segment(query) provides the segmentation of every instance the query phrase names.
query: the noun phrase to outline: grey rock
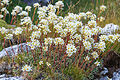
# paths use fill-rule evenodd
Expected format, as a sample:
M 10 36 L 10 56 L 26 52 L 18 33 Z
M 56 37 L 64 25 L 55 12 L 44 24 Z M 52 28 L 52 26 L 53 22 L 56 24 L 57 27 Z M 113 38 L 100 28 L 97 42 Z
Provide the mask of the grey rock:
M 104 68 L 103 72 L 102 70 L 100 74 L 102 75 L 106 75 L 104 74 L 108 73 L 108 69 L 106 68 Z
M 41 3 L 41 5 L 45 6 L 52 0 L 25 0 L 23 1 L 29 5 L 33 5 L 35 3 Z
M 5 77 L 4 78 L 0 78 L 0 80 L 25 80 L 21 77 L 7 77 L 9 78 Z
M 1 74 L 3 75 L 0 75 L 0 79 L 1 78 L 5 77 L 5 74 Z
M 27 45 L 25 44 L 27 43 L 22 43 L 22 44 L 11 46 L 2 50 L 0 53 L 0 58 L 2 58 L 2 57 L 7 55 L 11 56 L 18 55 L 16 54 L 23 52 L 21 51 L 25 52 L 29 51 L 28 52 L 31 50 L 29 46 Z
M 106 77 L 101 77 L 100 80 L 108 80 L 108 76 L 104 76 Z
M 120 70 L 118 71 L 113 73 L 113 77 L 112 80 L 120 80 Z

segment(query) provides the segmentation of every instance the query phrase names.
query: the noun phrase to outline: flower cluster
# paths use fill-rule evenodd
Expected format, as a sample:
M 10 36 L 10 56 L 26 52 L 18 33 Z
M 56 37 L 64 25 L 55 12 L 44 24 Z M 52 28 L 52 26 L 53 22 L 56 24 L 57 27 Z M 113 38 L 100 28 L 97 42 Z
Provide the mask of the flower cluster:
M 13 38 L 13 34 L 7 34 L 5 38 L 6 39 L 12 39 Z
M 100 5 L 100 10 L 103 11 L 105 11 L 106 7 L 107 6 L 102 5 L 101 7 Z
M 16 35 L 20 35 L 22 33 L 23 29 L 20 27 L 19 27 L 15 28 L 16 29 L 12 32 Z
M 64 40 L 60 38 L 55 38 L 54 41 L 55 45 L 59 45 L 57 44 L 63 45 L 64 44 Z
M 46 62 L 46 65 L 49 67 L 52 65 L 48 62 Z M 44 64 L 43 61 L 40 61 L 39 64 L 40 65 Z
M 77 50 L 74 45 L 70 44 L 67 44 L 66 50 L 67 48 L 66 52 L 68 57 L 69 55 L 69 57 L 73 55 L 74 52 L 75 54 Z
M 32 18 L 29 15 L 29 13 L 32 13 L 31 8 L 33 7 L 29 6 L 26 6 L 25 9 L 21 9 L 23 8 L 19 6 L 17 6 L 13 9 L 11 13 L 12 15 L 13 21 L 16 21 L 18 14 L 20 18 L 20 26 L 22 27 L 18 27 L 14 29 L 10 33 L 9 29 L 5 29 L 4 27 L 0 28 L 1 34 L 6 34 L 5 37 L 7 39 L 12 39 L 14 34 L 18 36 L 24 32 L 23 29 L 24 27 L 26 31 L 27 41 L 27 45 L 30 46 L 31 50 L 34 51 L 36 50 L 41 51 L 40 57 L 43 58 L 47 56 L 48 61 L 49 60 L 53 60 L 53 59 L 49 59 L 51 55 L 54 58 L 54 63 L 57 63 L 63 57 L 63 59 L 62 60 L 66 58 L 66 56 L 70 57 L 75 54 L 76 54 L 75 59 L 78 59 L 79 52 L 80 54 L 79 59 L 85 59 L 82 61 L 91 62 L 90 60 L 93 59 L 95 60 L 94 63 L 97 66 L 101 65 L 100 64 L 99 60 L 99 56 L 100 56 L 102 51 L 103 53 L 106 49 L 106 42 L 110 42 L 113 43 L 117 41 L 120 42 L 120 34 L 115 34 L 115 32 L 119 30 L 119 26 L 112 23 L 110 24 L 108 24 L 104 27 L 99 27 L 102 26 L 97 23 L 100 22 L 100 23 L 106 19 L 102 16 L 97 17 L 96 14 L 93 13 L 89 11 L 85 12 L 81 12 L 77 14 L 72 13 L 68 13 L 68 15 L 64 16 L 65 17 L 59 15 L 61 9 L 61 12 L 64 5 L 62 1 L 59 1 L 55 3 L 55 5 L 49 4 L 46 6 L 40 7 L 40 4 L 38 3 L 33 4 L 34 12 Z M 31 67 L 27 65 L 26 65 L 21 69 L 24 71 L 31 71 Z M 1 8 L 1 12 L 4 12 L 5 14 L 9 13 L 6 7 Z M 101 7 L 100 5 L 100 13 L 106 10 L 106 6 L 102 5 Z M 59 51 L 60 49 L 60 54 L 56 55 L 54 50 L 58 50 L 56 49 L 57 47 Z M 3 0 L 2 3 L 8 5 L 9 3 L 9 1 L 7 0 Z M 1 15 L 4 13 L 0 13 L 0 18 L 5 18 L 5 15 Z M 47 62 L 45 63 L 49 68 L 51 65 L 51 64 Z M 45 64 L 43 63 L 45 62 L 41 61 L 40 60 L 39 65 Z M 81 60 L 79 60 L 79 64 L 80 62 L 82 66 Z M 45 54 L 49 52 L 51 53 L 49 54 Z M 85 58 L 81 58 L 81 56 L 83 57 Z M 57 59 L 58 61 L 56 61 L 56 57 Z M 42 55 L 44 56 L 41 57 L 41 55 Z M 36 14 L 37 16 L 37 17 L 35 16 Z M 66 61 L 65 59 L 64 63 Z
M 27 65 L 26 65 L 22 67 L 22 71 L 24 71 L 28 72 L 32 71 L 32 67 Z
M 27 45 L 31 47 L 32 51 L 33 50 L 38 47 L 40 47 L 40 42 L 38 40 L 34 39 L 33 38 L 32 42 L 28 42 Z

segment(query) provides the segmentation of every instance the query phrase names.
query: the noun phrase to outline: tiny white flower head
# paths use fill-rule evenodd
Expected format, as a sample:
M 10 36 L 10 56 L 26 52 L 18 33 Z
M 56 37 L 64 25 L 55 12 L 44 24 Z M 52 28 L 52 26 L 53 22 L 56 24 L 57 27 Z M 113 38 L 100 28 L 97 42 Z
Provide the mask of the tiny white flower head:
M 90 57 L 88 56 L 86 56 L 85 59 L 85 61 L 89 61 Z
M 11 15 L 14 16 L 17 14 L 16 11 L 17 10 L 12 10 Z
M 106 7 L 107 6 L 102 5 L 101 7 L 100 5 L 100 11 L 105 11 Z
M 14 9 L 16 12 L 17 13 L 21 12 L 22 11 L 22 7 L 18 6 L 17 5 Z
M 44 46 L 43 49 L 44 51 L 48 51 L 48 46 Z
M 27 6 L 26 5 L 25 10 L 30 11 L 31 11 L 31 6 Z
M 73 53 L 76 53 L 77 50 L 73 44 L 67 44 L 67 45 L 66 49 L 67 48 L 66 52 L 68 57 L 72 56 Z
M 51 64 L 47 62 L 46 63 L 46 64 L 48 67 L 52 65 Z
M 41 61 L 40 60 L 39 65 L 42 65 L 43 63 L 43 61 Z
M 23 11 L 17 15 L 24 16 L 28 16 L 28 12 L 24 11 Z
M 3 15 L 0 15 L 0 19 L 3 18 Z
M 13 38 L 13 34 L 7 34 L 5 38 L 6 39 L 12 39 Z
M 118 38 L 118 42 L 120 42 L 120 38 Z
M 96 27 L 97 25 L 96 21 L 94 20 L 90 20 L 92 21 L 88 21 L 88 26 L 91 27 Z
M 101 16 L 102 17 L 100 17 L 97 19 L 101 22 L 105 20 L 105 18 Z
M 39 7 L 41 5 L 38 3 L 34 3 L 33 6 L 35 7 Z
M 100 62 L 96 61 L 94 64 L 97 66 L 100 66 Z
M 56 8 L 60 8 L 64 7 L 64 3 L 61 1 L 59 1 L 55 3 Z
M 0 2 L 4 3 L 3 4 L 9 5 L 9 0 L 4 0 Z
M 30 66 L 26 65 L 22 67 L 22 71 L 27 71 L 28 72 L 32 71 L 32 67 Z
M 96 59 L 100 56 L 96 53 L 98 52 L 93 51 L 95 52 L 91 53 L 94 59 Z

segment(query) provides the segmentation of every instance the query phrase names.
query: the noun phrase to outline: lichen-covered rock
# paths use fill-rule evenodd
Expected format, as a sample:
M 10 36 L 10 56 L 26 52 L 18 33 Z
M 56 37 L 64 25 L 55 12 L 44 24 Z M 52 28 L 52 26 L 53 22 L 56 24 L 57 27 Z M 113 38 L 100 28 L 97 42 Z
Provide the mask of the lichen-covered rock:
M 27 43 L 22 43 L 22 44 L 11 46 L 2 50 L 0 53 L 0 58 L 1 58 L 7 55 L 12 56 L 19 54 L 17 53 L 27 52 L 28 51 L 29 52 L 31 50 L 29 46 L 27 45 L 25 44 Z
M 44 6 L 48 4 L 51 0 L 25 0 L 23 1 L 29 5 L 31 5 L 38 2 L 39 4 L 40 2 L 42 6 Z
M 4 75 L 0 75 L 0 76 L 4 76 L 2 77 L 0 77 L 0 80 L 25 80 L 21 77 L 5 77 L 5 73 Z

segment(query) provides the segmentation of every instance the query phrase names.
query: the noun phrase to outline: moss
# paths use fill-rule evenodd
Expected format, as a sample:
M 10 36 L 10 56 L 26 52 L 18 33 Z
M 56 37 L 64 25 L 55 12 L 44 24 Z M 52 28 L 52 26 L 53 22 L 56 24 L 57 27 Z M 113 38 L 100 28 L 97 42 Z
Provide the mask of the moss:
M 0 27 L 11 28 L 13 27 L 9 25 L 4 21 L 4 20 L 0 19 Z
M 85 79 L 85 75 L 83 71 L 84 70 L 82 70 L 75 66 L 71 66 L 67 67 L 67 68 L 63 70 L 63 73 L 67 75 L 68 76 L 72 77 L 73 80 L 84 80 Z

